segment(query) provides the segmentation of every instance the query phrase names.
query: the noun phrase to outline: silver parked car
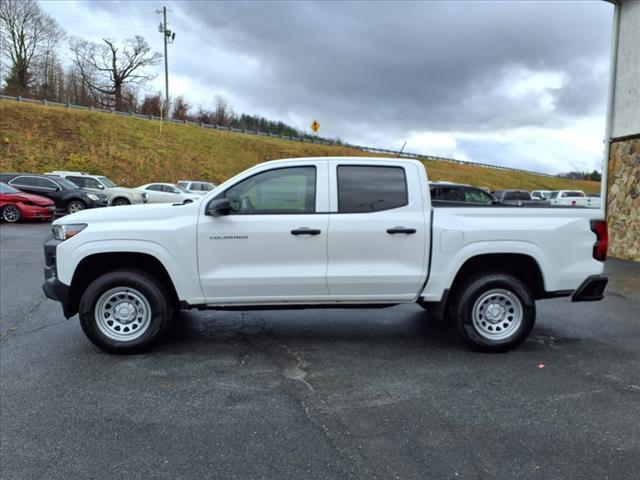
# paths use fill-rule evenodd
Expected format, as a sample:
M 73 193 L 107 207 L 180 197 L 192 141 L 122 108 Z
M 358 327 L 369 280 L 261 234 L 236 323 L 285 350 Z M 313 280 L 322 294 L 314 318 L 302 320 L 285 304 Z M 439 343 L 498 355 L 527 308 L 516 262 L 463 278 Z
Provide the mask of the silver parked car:
M 137 190 L 143 191 L 147 196 L 149 203 L 188 203 L 199 200 L 201 199 L 201 195 L 186 193 L 169 183 L 150 183 L 137 187 Z
M 215 188 L 217 185 L 211 182 L 199 181 L 181 180 L 177 182 L 177 187 L 184 192 L 187 193 L 199 195 L 204 195 Z

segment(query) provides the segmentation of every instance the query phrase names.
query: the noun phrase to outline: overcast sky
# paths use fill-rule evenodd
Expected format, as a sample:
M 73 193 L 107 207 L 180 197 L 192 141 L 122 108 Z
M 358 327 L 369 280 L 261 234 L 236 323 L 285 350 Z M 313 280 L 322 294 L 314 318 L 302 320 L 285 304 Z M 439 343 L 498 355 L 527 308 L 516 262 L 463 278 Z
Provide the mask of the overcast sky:
M 170 96 L 185 95 L 193 106 L 211 107 L 216 94 L 225 97 L 237 113 L 257 114 L 307 130 L 314 118 L 321 124 L 320 134 L 353 143 L 398 150 L 406 140 L 405 151 L 409 151 L 554 173 L 571 170 L 601 170 L 613 7 L 605 1 L 477 2 L 245 2 L 179 2 L 167 2 L 169 27 L 176 32 L 176 42 L 169 46 Z M 69 34 L 98 41 L 104 37 L 121 39 L 140 34 L 162 54 L 162 35 L 158 31 L 160 2 L 65 2 L 47 1 L 40 4 Z M 156 66 L 158 76 L 149 89 L 164 91 L 163 65 Z

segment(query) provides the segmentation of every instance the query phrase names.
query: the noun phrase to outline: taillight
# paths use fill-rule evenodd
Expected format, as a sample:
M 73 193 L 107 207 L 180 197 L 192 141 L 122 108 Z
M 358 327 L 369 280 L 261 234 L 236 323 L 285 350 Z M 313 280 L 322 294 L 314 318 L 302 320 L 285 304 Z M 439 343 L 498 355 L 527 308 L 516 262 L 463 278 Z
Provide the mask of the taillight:
M 591 229 L 596 235 L 597 239 L 594 245 L 593 250 L 593 255 L 594 259 L 604 262 L 606 260 L 608 247 L 608 231 L 607 222 L 604 220 L 591 220 L 590 225 L 591 225 Z
M 573 200 L 571 204 L 572 206 L 576 206 L 577 205 L 577 201 L 575 200 Z

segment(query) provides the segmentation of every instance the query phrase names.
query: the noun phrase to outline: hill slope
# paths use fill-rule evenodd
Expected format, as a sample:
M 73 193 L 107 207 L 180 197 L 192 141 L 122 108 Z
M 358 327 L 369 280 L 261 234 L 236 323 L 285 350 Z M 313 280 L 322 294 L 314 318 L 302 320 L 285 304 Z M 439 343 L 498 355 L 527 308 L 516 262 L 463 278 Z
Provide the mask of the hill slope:
M 136 186 L 153 181 L 175 182 L 180 179 L 202 179 L 220 182 L 257 163 L 272 159 L 307 156 L 368 156 L 372 155 L 353 148 L 303 143 L 273 138 L 218 131 L 191 126 L 165 123 L 161 132 L 159 122 L 103 113 L 0 100 L 0 136 L 2 150 L 0 156 L 0 172 L 44 172 L 48 170 L 76 170 L 104 174 L 128 186 Z M 490 188 L 558 189 L 576 188 L 591 192 L 599 191 L 599 183 L 564 179 L 427 160 L 426 165 L 430 179 L 466 183 Z

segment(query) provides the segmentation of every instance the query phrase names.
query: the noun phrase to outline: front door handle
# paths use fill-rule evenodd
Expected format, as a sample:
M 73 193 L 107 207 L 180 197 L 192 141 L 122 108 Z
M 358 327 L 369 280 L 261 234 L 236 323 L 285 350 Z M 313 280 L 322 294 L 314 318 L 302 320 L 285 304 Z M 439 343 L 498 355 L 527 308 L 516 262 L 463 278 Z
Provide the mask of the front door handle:
M 296 229 L 292 230 L 291 229 L 291 234 L 294 235 L 317 235 L 321 234 L 321 230 L 317 229 L 313 229 L 305 227 L 304 227 Z
M 416 229 L 411 228 L 399 227 L 393 227 L 395 228 L 391 228 L 387 229 L 387 233 L 390 234 L 414 234 L 416 233 Z

